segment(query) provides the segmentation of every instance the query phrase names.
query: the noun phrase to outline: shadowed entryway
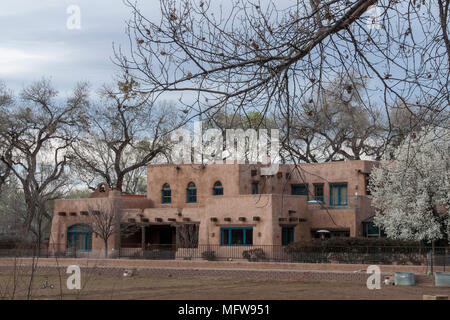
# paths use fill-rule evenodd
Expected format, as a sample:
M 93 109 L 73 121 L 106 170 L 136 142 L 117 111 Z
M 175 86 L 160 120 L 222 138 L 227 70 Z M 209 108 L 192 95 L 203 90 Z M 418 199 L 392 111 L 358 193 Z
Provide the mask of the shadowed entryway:
M 171 248 L 175 249 L 176 239 L 176 228 L 169 224 L 160 224 L 156 225 L 151 225 L 143 226 L 137 229 L 134 233 L 129 234 L 125 232 L 121 234 L 121 247 L 126 248 L 135 248 L 140 247 L 145 250 L 153 246 L 159 246 L 164 247 L 168 249 Z

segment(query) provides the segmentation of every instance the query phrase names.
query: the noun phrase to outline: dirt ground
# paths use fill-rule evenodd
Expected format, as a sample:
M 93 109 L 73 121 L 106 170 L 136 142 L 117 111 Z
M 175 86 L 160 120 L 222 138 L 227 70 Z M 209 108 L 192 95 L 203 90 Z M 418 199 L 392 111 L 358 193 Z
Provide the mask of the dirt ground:
M 130 277 L 90 274 L 83 276 L 81 290 L 68 290 L 66 286 L 67 275 L 62 273 L 61 278 L 55 273 L 36 274 L 32 282 L 31 299 L 89 299 L 131 299 L 170 300 L 174 299 L 185 300 L 201 300 L 254 299 L 258 300 L 263 299 L 285 300 L 322 299 L 367 300 L 379 299 L 384 300 L 417 299 L 421 300 L 423 294 L 440 295 L 450 295 L 450 288 L 427 286 L 389 286 L 383 285 L 381 290 L 368 290 L 364 283 L 323 281 L 322 282 L 285 281 L 246 279 L 216 278 L 203 276 L 192 277 L 145 276 L 136 276 Z M 29 276 L 18 275 L 15 288 L 12 274 L 0 273 L 0 299 L 27 299 Z M 52 290 L 49 285 L 55 286 Z M 46 284 L 46 288 L 41 287 Z

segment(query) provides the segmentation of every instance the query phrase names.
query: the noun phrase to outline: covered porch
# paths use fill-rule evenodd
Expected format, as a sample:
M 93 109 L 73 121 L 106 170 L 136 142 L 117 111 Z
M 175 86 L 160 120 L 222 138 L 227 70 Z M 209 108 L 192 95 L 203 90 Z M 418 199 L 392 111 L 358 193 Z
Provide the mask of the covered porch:
M 177 248 L 196 247 L 198 244 L 198 224 L 170 223 L 148 223 L 146 224 L 135 225 L 131 228 L 122 227 L 121 229 L 126 231 L 121 231 L 120 240 L 120 256 L 133 258 L 134 257 L 153 259 L 175 259 Z

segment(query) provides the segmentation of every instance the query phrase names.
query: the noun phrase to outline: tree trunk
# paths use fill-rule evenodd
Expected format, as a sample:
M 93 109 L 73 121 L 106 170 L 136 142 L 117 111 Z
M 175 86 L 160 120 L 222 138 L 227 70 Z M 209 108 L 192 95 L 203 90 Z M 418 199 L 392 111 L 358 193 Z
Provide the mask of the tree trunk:
M 115 188 L 119 191 L 122 192 L 123 185 L 124 179 L 124 174 L 120 172 L 121 173 L 116 173 L 117 175 L 117 180 Z
M 105 254 L 105 259 L 109 258 L 108 257 L 108 240 L 104 240 Z

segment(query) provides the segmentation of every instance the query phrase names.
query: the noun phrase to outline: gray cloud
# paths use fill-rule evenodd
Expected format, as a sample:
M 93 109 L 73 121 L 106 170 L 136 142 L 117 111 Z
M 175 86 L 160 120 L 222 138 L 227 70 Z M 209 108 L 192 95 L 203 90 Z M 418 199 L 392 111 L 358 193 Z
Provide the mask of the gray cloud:
M 129 10 L 121 0 L 73 0 L 69 1 L 61 0 L 2 0 L 0 4 L 0 79 L 14 90 L 19 90 L 25 85 L 44 76 L 51 77 L 57 88 L 63 92 L 71 89 L 77 81 L 89 81 L 95 87 L 99 87 L 102 83 L 111 81 L 113 74 L 118 71 L 111 61 L 113 55 L 112 42 L 126 46 L 125 22 L 130 16 Z M 81 11 L 81 30 L 69 30 L 65 25 L 70 15 L 67 12 L 68 5 L 78 5 Z M 157 5 L 157 1 L 146 1 L 145 6 Z
M 112 43 L 127 47 L 128 41 L 125 32 L 126 25 L 125 21 L 130 18 L 130 9 L 120 0 L 1 0 L 0 5 L 0 81 L 4 82 L 15 91 L 19 91 L 24 86 L 43 77 L 50 77 L 57 88 L 63 93 L 70 91 L 78 81 L 89 81 L 94 89 L 105 83 L 111 82 L 115 73 L 120 71 L 111 61 L 113 54 Z M 71 5 L 78 5 L 81 11 L 81 30 L 68 30 L 66 25 L 69 15 L 66 9 Z M 139 0 L 138 3 L 147 18 L 156 19 L 160 17 L 159 0 Z M 217 10 L 222 4 L 224 10 L 229 10 L 231 5 L 230 0 L 214 0 Z M 292 5 L 292 0 L 278 0 L 285 5 Z M 172 95 L 168 94 L 168 98 L 175 99 Z

